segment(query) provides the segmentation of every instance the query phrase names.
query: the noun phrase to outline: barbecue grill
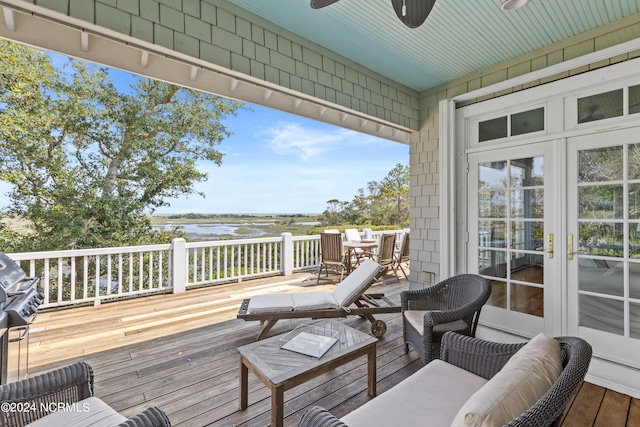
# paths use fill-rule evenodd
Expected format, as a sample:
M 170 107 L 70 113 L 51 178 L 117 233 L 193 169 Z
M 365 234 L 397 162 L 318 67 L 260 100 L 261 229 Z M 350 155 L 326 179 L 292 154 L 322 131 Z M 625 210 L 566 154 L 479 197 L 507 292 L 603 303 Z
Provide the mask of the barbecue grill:
M 30 325 L 36 320 L 38 307 L 44 299 L 44 295 L 36 290 L 40 278 L 34 277 L 28 277 L 19 265 L 5 254 L 0 253 L 0 384 L 5 384 L 25 378 L 28 359 L 28 337 Z

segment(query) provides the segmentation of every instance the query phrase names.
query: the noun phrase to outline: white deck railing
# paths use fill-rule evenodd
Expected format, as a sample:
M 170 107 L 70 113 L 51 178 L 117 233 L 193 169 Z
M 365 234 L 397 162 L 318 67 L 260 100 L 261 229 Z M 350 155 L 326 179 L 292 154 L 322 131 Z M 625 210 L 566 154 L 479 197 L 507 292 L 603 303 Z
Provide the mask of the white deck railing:
M 40 277 L 39 289 L 46 296 L 41 308 L 47 308 L 87 303 L 99 305 L 101 301 L 161 292 L 183 292 L 188 288 L 280 274 L 289 275 L 295 272 L 317 268 L 320 262 L 320 244 L 319 235 L 295 236 L 285 232 L 279 237 L 186 243 L 185 239 L 175 239 L 169 244 L 141 246 L 21 253 L 7 254 L 19 263 L 29 277 Z M 377 238 L 380 233 L 365 229 L 365 238 Z

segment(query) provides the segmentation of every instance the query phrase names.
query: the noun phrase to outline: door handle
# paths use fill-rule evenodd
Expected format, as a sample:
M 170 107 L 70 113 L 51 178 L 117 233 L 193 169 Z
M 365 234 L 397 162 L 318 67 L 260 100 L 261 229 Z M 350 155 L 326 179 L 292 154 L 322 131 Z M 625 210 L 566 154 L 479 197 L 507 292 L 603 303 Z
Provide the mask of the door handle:
M 554 235 L 553 233 L 549 233 L 547 239 L 547 248 L 546 252 L 549 259 L 552 259 L 554 255 Z
M 572 235 L 571 233 L 567 235 L 567 247 L 568 245 L 567 258 L 568 260 L 572 260 L 574 259 L 574 255 L 573 244 L 574 244 L 573 239 L 573 233 Z

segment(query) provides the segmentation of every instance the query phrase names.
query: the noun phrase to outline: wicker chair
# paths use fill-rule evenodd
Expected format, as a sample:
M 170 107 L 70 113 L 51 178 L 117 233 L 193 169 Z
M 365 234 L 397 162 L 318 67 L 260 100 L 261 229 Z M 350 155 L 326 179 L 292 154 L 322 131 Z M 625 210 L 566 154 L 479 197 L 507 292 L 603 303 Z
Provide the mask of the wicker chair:
M 555 337 L 560 344 L 563 368 L 561 374 L 548 391 L 532 406 L 518 417 L 506 424 L 506 427 L 536 427 L 559 426 L 565 409 L 584 381 L 591 360 L 592 348 L 586 341 L 576 337 Z M 487 341 L 450 332 L 446 332 L 442 339 L 441 360 L 454 365 L 487 379 L 492 378 L 525 343 L 508 344 Z M 305 411 L 297 427 L 349 427 L 322 407 L 314 406 Z M 422 420 L 418 425 L 427 426 L 428 420 Z M 375 399 L 369 403 L 374 404 Z
M 416 291 L 402 291 L 401 296 L 401 304 L 403 316 L 403 334 L 405 345 L 405 351 L 409 352 L 409 344 L 416 350 L 425 365 L 439 356 L 441 336 L 448 331 L 454 331 L 464 335 L 475 336 L 478 321 L 481 309 L 488 299 L 491 293 L 491 285 L 488 280 L 477 275 L 463 274 L 445 280 L 437 284 Z
M 0 402 L 3 406 L 16 404 L 17 411 L 0 411 L 0 426 L 15 427 L 21 427 L 33 422 L 37 425 L 47 426 L 54 425 L 66 425 L 79 420 L 72 419 L 74 414 L 81 414 L 87 412 L 93 412 L 90 420 L 86 420 L 87 425 L 105 425 L 123 427 L 162 427 L 171 425 L 169 420 L 165 413 L 156 407 L 151 407 L 132 418 L 126 419 L 110 408 L 103 402 L 93 396 L 93 370 L 86 362 L 80 362 L 37 376 L 5 385 L 0 385 Z M 55 412 L 60 406 L 76 408 L 75 412 L 65 409 Z M 52 421 L 50 417 L 59 415 L 70 418 L 63 420 L 59 417 Z M 18 410 L 20 406 L 29 410 Z M 87 403 L 86 399 L 91 399 L 91 403 Z

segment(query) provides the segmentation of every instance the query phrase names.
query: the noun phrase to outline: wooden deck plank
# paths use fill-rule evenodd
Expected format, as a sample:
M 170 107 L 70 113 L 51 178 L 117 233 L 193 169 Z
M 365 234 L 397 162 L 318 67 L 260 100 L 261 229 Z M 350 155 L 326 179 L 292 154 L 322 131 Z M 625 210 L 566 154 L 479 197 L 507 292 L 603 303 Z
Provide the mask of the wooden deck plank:
M 34 375 L 79 360 L 86 360 L 95 370 L 95 394 L 126 416 L 131 416 L 152 405 L 160 406 L 168 415 L 173 425 L 186 427 L 239 425 L 248 426 L 267 426 L 270 421 L 270 392 L 252 373 L 249 378 L 249 407 L 241 412 L 238 408 L 239 362 L 237 347 L 254 341 L 260 327 L 259 322 L 246 322 L 235 318 L 241 300 L 257 293 L 278 292 L 297 292 L 332 289 L 333 285 L 325 283 L 316 286 L 311 274 L 299 274 L 295 279 L 278 277 L 192 290 L 179 294 L 159 294 L 142 298 L 104 304 L 98 307 L 85 307 L 41 313 L 30 335 L 30 374 Z M 360 358 L 285 392 L 285 426 L 296 426 L 301 416 L 310 405 L 320 404 L 339 417 L 368 402 L 366 358 Z M 585 382 L 566 411 L 562 426 L 640 426 L 640 405 L 638 400 Z M 402 322 L 399 312 L 376 316 L 387 323 L 387 334 L 377 343 L 377 394 L 382 393 L 423 367 L 414 350 L 405 355 L 402 339 Z M 385 293 L 395 304 L 399 304 L 399 293 L 407 286 L 404 280 L 399 284 L 376 285 L 371 291 Z M 275 335 L 290 330 L 309 319 L 278 321 L 269 335 Z M 369 334 L 370 323 L 355 315 L 338 320 Z
M 594 427 L 626 427 L 627 417 L 631 401 L 631 397 L 611 390 L 606 390 L 600 409 L 594 423 Z

